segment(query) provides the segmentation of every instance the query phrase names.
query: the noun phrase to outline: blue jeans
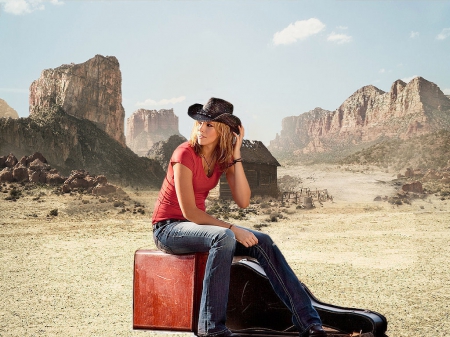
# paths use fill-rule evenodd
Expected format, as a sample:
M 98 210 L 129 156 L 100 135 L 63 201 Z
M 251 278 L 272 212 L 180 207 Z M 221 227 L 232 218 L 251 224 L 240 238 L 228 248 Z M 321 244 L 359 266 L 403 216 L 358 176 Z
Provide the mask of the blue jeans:
M 214 226 L 200 225 L 190 222 L 173 222 L 154 231 L 153 236 L 157 247 L 164 252 L 172 254 L 182 254 L 200 252 L 209 252 L 206 267 L 200 306 L 198 329 L 198 336 L 212 336 L 227 332 L 226 317 L 231 265 L 234 256 L 249 256 L 256 259 L 264 270 L 275 292 L 292 313 L 292 319 L 294 324 L 298 329 L 301 335 L 313 325 L 321 325 L 321 320 L 303 286 L 288 264 L 280 250 L 268 235 L 258 231 L 251 230 L 258 239 L 258 244 L 252 247 L 247 248 L 235 240 L 234 233 L 229 229 Z

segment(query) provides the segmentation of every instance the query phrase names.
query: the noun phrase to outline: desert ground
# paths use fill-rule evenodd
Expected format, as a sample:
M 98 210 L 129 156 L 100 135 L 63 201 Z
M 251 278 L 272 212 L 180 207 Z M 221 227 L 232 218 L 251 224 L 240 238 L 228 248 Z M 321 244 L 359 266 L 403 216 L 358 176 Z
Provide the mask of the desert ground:
M 375 197 L 393 194 L 396 187 L 389 183 L 396 175 L 376 170 L 321 165 L 304 167 L 279 167 L 278 176 L 289 175 L 301 178 L 303 186 L 312 189 L 327 189 L 334 200 L 316 204 L 314 209 L 298 209 L 295 204 L 282 206 L 268 199 L 269 210 L 233 222 L 251 228 L 258 226 L 274 238 L 298 276 L 321 301 L 337 305 L 372 310 L 387 316 L 389 337 L 446 336 L 450 335 L 450 244 L 450 200 L 431 195 L 399 206 L 383 201 L 374 201 Z M 128 196 L 100 197 L 77 193 L 57 195 L 52 187 L 27 188 L 17 201 L 5 200 L 9 186 L 3 185 L 0 194 L 0 336 L 189 336 L 193 334 L 132 330 L 132 289 L 134 252 L 140 248 L 155 249 L 152 237 L 150 218 L 157 191 L 123 188 Z M 280 212 L 284 216 L 270 222 L 269 212 Z

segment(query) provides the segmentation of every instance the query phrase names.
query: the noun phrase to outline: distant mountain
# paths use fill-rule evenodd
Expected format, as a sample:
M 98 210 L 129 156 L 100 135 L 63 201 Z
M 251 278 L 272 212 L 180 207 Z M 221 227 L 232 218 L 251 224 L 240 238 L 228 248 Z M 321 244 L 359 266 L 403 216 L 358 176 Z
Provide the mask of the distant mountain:
M 132 151 L 141 156 L 146 156 L 148 151 L 158 142 L 168 140 L 170 136 L 175 135 L 180 136 L 178 125 L 178 116 L 175 115 L 173 109 L 150 110 L 142 109 L 137 109 L 127 120 L 126 144 Z
M 275 139 L 270 142 L 269 149 L 276 157 L 282 159 L 294 156 L 299 158 L 307 156 L 329 158 L 343 157 L 360 149 L 387 139 L 406 139 L 435 132 L 442 129 L 450 130 L 450 99 L 441 91 L 437 85 L 420 77 L 416 77 L 407 84 L 399 79 L 393 83 L 389 92 L 385 92 L 371 85 L 363 87 L 358 90 L 343 102 L 339 108 L 334 111 L 325 110 L 318 108 L 300 115 L 283 118 L 281 133 Z
M 19 118 L 19 116 L 17 112 L 7 104 L 7 102 L 2 99 L 0 99 L 0 118 L 11 118 L 15 119 Z

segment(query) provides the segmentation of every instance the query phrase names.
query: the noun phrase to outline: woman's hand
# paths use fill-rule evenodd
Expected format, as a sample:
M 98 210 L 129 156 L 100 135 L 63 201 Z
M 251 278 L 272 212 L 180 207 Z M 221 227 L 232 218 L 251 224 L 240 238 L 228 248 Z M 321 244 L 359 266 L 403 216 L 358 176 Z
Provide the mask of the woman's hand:
M 236 241 L 237 241 L 246 247 L 251 247 L 257 244 L 258 240 L 255 235 L 251 232 L 243 228 L 235 226 L 234 225 L 231 229 L 235 235 Z
M 244 136 L 245 131 L 243 126 L 241 124 L 239 127 L 238 125 L 239 131 L 239 136 L 237 133 L 233 132 L 234 136 L 236 137 L 236 141 L 234 145 L 233 154 L 234 159 L 242 158 L 241 157 L 241 152 L 240 150 L 243 142 Z

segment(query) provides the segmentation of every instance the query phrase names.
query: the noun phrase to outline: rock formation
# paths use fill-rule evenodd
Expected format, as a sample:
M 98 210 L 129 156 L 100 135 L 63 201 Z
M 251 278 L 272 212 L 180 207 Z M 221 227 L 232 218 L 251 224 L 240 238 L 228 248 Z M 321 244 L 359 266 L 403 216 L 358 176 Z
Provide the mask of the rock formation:
M 65 113 L 61 108 L 57 106 L 46 110 L 40 115 L 33 115 L 28 118 L 10 119 L 0 119 L 0 154 L 5 155 L 12 153 L 18 156 L 25 156 L 30 153 L 38 152 L 42 154 L 51 165 L 64 175 L 68 175 L 72 170 L 83 169 L 88 171 L 95 175 L 106 175 L 110 181 L 121 184 L 128 184 L 156 188 L 160 188 L 165 172 L 157 161 L 139 157 L 128 148 L 124 147 L 89 120 L 76 118 Z
M 90 174 L 84 170 L 73 170 L 68 178 L 61 176 L 59 172 L 48 164 L 44 156 L 37 152 L 32 155 L 23 157 L 19 160 L 11 153 L 7 156 L 0 157 L 0 183 L 11 183 L 15 182 L 22 183 L 37 183 L 51 185 L 61 185 L 61 192 L 66 193 L 77 191 L 84 190 L 95 195 L 104 195 L 114 193 L 125 193 L 121 189 L 107 182 L 107 178 L 103 175 L 96 176 Z
M 93 58 L 80 64 L 63 65 L 54 69 L 47 69 L 42 72 L 40 78 L 31 84 L 29 102 L 30 115 L 41 115 L 46 113 L 51 106 L 58 105 L 68 114 L 75 117 L 92 121 L 95 125 L 125 147 L 124 126 L 125 111 L 122 105 L 121 74 L 118 60 L 114 57 L 97 55 Z
M 178 117 L 174 114 L 173 109 L 162 109 L 158 111 L 154 110 L 139 109 L 132 114 L 127 120 L 126 143 L 131 150 L 140 156 L 145 156 L 154 144 L 160 141 L 164 141 L 173 135 L 180 135 L 178 125 Z
M 7 102 L 2 99 L 0 99 L 0 118 L 11 118 L 15 119 L 19 118 L 19 116 L 17 112 L 7 104 Z
M 387 138 L 395 138 L 404 139 L 433 132 L 442 129 L 450 129 L 450 99 L 444 95 L 437 85 L 420 77 L 416 77 L 407 84 L 400 80 L 394 82 L 389 92 L 385 92 L 371 85 L 361 88 L 343 102 L 341 106 L 334 111 L 329 111 L 318 108 L 299 116 L 285 117 L 282 122 L 282 131 L 274 140 L 270 142 L 269 149 L 275 153 L 289 153 L 304 154 L 336 151 L 336 149 L 367 143 L 371 143 Z

